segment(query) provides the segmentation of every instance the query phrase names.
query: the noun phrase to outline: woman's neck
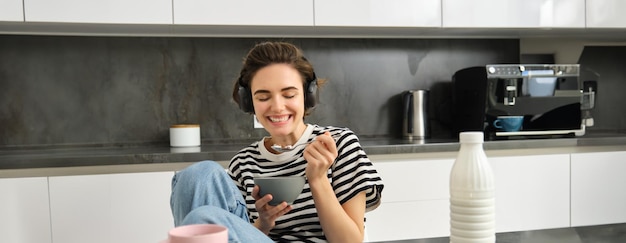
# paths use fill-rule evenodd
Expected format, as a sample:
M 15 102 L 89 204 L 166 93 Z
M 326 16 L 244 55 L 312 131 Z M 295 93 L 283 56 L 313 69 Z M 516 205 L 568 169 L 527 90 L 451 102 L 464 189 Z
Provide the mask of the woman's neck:
M 305 123 L 300 123 L 292 133 L 282 136 L 277 136 L 273 135 L 266 140 L 270 143 L 270 146 L 274 144 L 280 145 L 283 146 L 290 145 L 294 145 L 302 136 L 306 130 L 307 126 Z

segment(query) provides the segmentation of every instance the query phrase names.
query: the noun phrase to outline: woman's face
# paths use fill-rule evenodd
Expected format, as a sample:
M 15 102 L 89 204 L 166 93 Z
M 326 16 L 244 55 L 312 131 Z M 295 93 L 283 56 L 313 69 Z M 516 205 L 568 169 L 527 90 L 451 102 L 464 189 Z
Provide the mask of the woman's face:
M 293 139 L 297 139 L 301 135 L 305 128 L 303 119 L 304 115 L 304 97 L 302 77 L 298 71 L 289 64 L 272 64 L 258 70 L 252 78 L 250 85 L 253 99 L 254 110 L 258 120 L 273 137 L 285 137 L 291 135 Z

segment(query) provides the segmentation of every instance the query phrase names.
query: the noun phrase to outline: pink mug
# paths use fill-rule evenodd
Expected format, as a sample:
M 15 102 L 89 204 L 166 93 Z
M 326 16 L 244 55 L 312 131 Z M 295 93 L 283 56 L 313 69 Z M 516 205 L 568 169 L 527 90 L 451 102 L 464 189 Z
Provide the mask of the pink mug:
M 168 233 L 168 239 L 161 242 L 162 243 L 228 243 L 228 229 L 224 226 L 213 224 L 195 224 L 193 225 L 187 225 L 181 226 L 171 229 Z

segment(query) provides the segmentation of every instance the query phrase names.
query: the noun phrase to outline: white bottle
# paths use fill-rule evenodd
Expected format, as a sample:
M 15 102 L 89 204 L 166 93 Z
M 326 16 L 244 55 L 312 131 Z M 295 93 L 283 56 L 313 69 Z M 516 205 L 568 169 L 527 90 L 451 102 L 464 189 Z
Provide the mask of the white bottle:
M 460 132 L 460 149 L 452 169 L 450 176 L 450 243 L 491 243 L 495 242 L 495 192 L 493 174 L 489 163 L 483 149 L 483 132 Z

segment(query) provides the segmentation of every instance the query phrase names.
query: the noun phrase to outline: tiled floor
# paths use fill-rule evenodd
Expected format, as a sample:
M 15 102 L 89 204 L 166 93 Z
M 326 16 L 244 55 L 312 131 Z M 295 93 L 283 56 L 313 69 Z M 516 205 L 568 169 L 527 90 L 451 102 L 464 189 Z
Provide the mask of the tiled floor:
M 496 234 L 496 242 L 499 243 L 626 243 L 626 224 L 614 224 L 612 225 L 590 226 L 586 227 L 568 228 L 555 229 L 531 231 L 504 233 L 500 233 Z M 393 241 L 393 243 L 449 243 L 449 237 L 436 238 L 413 240 Z

